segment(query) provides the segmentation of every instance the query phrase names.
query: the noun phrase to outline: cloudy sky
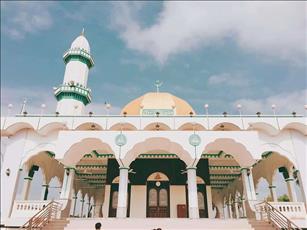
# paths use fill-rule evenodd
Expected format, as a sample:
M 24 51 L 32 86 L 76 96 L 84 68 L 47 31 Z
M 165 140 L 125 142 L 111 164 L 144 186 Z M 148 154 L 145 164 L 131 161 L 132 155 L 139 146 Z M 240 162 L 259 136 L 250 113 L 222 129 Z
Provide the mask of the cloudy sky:
M 190 102 L 197 113 L 204 113 L 203 104 L 210 104 L 210 113 L 220 114 L 224 111 L 236 113 L 235 104 L 242 103 L 244 113 L 253 114 L 257 112 L 271 113 L 271 104 L 276 104 L 278 113 L 289 114 L 293 111 L 304 113 L 303 106 L 306 102 L 307 87 L 306 72 L 306 6 L 303 2 L 130 2 L 21 2 L 1 2 L 1 101 L 2 113 L 6 113 L 6 108 L 9 103 L 14 104 L 14 112 L 19 112 L 24 96 L 28 101 L 27 109 L 29 113 L 39 112 L 40 104 L 45 103 L 49 112 L 54 112 L 56 102 L 51 88 L 62 83 L 65 66 L 61 56 L 84 27 L 86 36 L 90 43 L 95 62 L 95 66 L 90 72 L 88 85 L 93 91 L 93 102 L 88 109 L 98 113 L 104 113 L 104 101 L 112 103 L 112 113 L 116 114 L 129 101 L 149 91 L 154 91 L 154 82 L 158 79 L 164 82 L 161 90 L 172 93 Z

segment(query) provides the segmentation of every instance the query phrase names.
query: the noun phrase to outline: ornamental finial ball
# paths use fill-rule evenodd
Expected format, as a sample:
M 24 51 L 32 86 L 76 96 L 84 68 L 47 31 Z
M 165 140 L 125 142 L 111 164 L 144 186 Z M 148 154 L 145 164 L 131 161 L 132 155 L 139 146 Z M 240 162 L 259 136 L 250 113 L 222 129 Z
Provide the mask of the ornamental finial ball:
M 305 110 L 307 110 L 307 104 L 305 104 L 304 107 Z
M 273 110 L 277 107 L 276 106 L 275 104 L 272 104 L 271 107 Z
M 12 108 L 14 106 L 12 104 L 8 104 L 8 108 Z
M 237 104 L 237 108 L 240 109 L 242 108 L 242 105 L 241 104 Z
M 41 104 L 41 108 L 46 108 L 46 104 Z
M 207 109 L 209 106 L 210 105 L 206 104 L 203 106 Z

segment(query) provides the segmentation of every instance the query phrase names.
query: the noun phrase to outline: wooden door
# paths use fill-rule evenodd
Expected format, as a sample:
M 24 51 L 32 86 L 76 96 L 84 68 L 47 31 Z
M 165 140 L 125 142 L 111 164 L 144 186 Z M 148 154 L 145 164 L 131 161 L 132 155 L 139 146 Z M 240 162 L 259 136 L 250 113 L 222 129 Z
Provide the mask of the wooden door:
M 159 182 L 153 181 L 147 181 L 147 217 L 155 217 L 159 218 L 168 217 L 170 216 L 170 210 L 169 205 L 170 207 L 169 192 L 169 182 L 167 181 L 157 181 Z

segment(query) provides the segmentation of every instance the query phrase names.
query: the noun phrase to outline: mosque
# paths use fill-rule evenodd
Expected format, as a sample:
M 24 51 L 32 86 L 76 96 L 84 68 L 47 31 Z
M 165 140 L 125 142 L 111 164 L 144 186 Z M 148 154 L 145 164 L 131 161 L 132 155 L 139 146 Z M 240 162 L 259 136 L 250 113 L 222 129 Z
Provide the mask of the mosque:
M 57 105 L 54 114 L 29 114 L 25 105 L 20 113 L 12 117 L 9 113 L 1 118 L 1 138 L 7 140 L 1 151 L 1 225 L 5 227 L 16 226 L 30 229 L 41 227 L 45 229 L 89 229 L 81 224 L 100 220 L 107 229 L 124 229 L 143 220 L 151 221 L 160 220 L 160 226 L 183 225 L 172 229 L 194 229 L 192 223 L 198 226 L 211 226 L 226 223 L 222 229 L 258 229 L 268 229 L 273 225 L 285 228 L 297 228 L 306 224 L 307 176 L 307 130 L 306 117 L 294 113 L 289 115 L 263 115 L 259 113 L 252 115 L 242 115 L 238 105 L 239 115 L 209 115 L 209 105 L 205 105 L 206 114 L 197 114 L 188 102 L 167 92 L 160 92 L 160 83 L 156 82 L 157 90 L 145 94 L 126 104 L 119 115 L 85 113 L 85 106 L 91 103 L 91 90 L 87 85 L 89 71 L 94 65 L 89 43 L 83 32 L 72 43 L 70 48 L 62 55 L 66 66 L 63 83 L 54 89 Z M 31 184 L 39 170 L 42 174 L 41 199 L 31 199 Z M 278 185 L 274 178 L 277 173 L 282 173 L 287 192 L 288 201 L 281 202 L 277 197 Z M 266 201 L 258 199 L 256 190 L 260 180 L 265 180 L 270 194 Z M 59 181 L 60 193 L 55 199 L 48 197 L 50 181 L 55 178 Z M 17 192 L 20 188 L 21 196 L 17 198 Z

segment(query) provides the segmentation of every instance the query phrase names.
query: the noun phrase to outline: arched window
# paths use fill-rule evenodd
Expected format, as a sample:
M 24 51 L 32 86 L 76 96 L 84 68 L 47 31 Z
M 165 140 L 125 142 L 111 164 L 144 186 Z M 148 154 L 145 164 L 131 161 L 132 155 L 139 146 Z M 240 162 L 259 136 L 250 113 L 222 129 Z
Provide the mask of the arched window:
M 157 190 L 153 188 L 149 190 L 149 207 L 156 207 L 157 205 L 157 199 L 158 197 L 157 198 L 158 193 L 157 195 Z
M 159 205 L 162 207 L 167 207 L 168 205 L 168 197 L 167 190 L 165 189 L 161 189 L 159 193 Z
M 205 209 L 204 202 L 204 196 L 202 192 L 199 192 L 197 193 L 198 197 L 198 203 L 199 209 Z
M 117 208 L 118 198 L 118 191 L 114 191 L 112 197 L 112 208 L 115 209 Z

